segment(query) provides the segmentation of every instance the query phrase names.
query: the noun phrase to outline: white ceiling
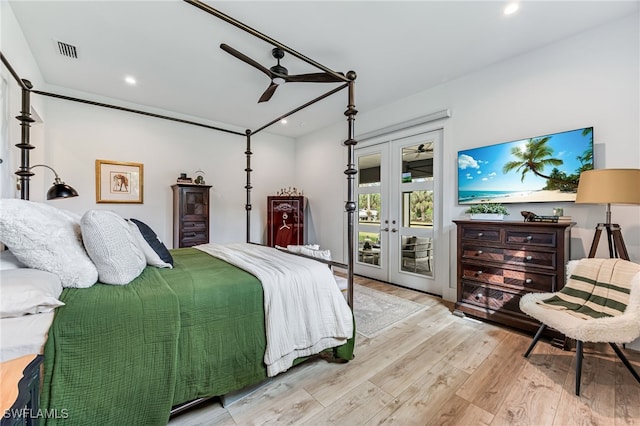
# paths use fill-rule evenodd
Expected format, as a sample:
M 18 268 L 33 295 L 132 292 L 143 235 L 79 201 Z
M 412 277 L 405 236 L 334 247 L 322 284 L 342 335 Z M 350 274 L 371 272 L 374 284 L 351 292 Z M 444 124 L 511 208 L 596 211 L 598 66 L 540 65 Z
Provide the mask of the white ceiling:
M 275 64 L 269 44 L 183 1 L 176 0 L 114 1 L 39 1 L 9 0 L 44 77 L 47 86 L 34 89 L 76 96 L 80 90 L 83 97 L 102 100 L 106 97 L 123 106 L 138 105 L 140 109 L 155 112 L 162 109 L 178 117 L 188 117 L 196 121 L 212 121 L 254 130 L 338 85 L 334 83 L 288 83 L 280 87 L 269 102 L 258 104 L 257 100 L 269 84 L 268 76 L 219 49 L 220 43 L 225 43 L 251 57 L 268 68 Z M 359 112 L 371 110 L 512 57 L 637 12 L 640 1 L 521 1 L 519 11 L 509 17 L 501 13 L 507 1 L 470 1 L 210 1 L 206 3 L 324 66 L 339 72 L 357 71 L 355 106 Z M 287 125 L 276 124 L 268 131 L 295 138 L 344 119 L 348 93 L 344 90 L 290 117 Z M 320 71 L 287 53 L 281 62 L 293 75 Z M 57 53 L 57 40 L 77 46 L 78 59 L 70 59 Z M 134 76 L 138 83 L 134 88 L 124 83 L 125 74 Z M 30 78 L 16 69 L 21 78 Z

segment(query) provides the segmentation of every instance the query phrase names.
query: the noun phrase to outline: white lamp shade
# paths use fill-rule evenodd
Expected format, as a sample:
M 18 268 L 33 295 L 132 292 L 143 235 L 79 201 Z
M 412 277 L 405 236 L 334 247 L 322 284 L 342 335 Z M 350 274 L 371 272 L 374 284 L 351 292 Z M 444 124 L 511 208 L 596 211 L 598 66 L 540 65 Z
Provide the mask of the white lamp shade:
M 586 171 L 581 173 L 575 202 L 589 204 L 640 204 L 640 169 L 598 169 Z

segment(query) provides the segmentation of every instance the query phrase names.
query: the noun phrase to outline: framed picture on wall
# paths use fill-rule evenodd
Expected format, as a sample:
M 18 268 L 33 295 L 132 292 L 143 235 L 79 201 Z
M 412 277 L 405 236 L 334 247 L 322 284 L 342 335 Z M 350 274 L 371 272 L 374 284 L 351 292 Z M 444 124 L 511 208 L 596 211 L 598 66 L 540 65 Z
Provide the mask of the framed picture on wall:
M 143 163 L 121 162 L 102 160 L 97 159 L 95 164 L 96 170 L 96 203 L 143 203 Z

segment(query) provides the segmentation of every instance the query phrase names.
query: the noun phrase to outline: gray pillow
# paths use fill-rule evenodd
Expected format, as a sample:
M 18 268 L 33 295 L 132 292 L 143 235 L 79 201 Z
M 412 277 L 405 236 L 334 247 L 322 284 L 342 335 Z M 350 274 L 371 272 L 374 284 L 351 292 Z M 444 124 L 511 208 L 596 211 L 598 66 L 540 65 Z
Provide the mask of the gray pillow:
M 146 265 L 146 259 L 136 240 L 126 220 L 114 212 L 105 210 L 89 210 L 82 217 L 80 222 L 84 244 L 89 256 L 96 266 L 100 283 L 123 285 L 129 283 L 143 271 Z

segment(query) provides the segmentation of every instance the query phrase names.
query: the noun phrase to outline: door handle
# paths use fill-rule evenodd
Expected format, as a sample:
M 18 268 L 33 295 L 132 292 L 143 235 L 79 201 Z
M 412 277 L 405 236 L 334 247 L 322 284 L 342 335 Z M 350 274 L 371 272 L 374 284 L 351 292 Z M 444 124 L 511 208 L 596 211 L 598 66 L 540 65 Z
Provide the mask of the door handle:
M 396 228 L 392 228 L 391 231 L 392 232 L 397 232 L 397 229 Z
M 389 228 L 387 227 L 383 228 L 382 227 L 382 231 L 388 232 L 389 230 Z

